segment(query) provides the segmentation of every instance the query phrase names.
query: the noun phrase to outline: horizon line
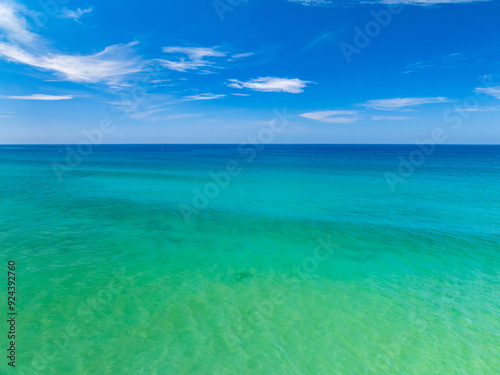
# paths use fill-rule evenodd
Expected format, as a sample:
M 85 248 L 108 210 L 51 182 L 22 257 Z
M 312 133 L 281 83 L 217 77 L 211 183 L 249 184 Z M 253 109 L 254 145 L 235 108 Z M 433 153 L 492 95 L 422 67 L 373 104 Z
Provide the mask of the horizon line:
M 102 146 L 149 145 L 168 145 L 170 146 L 195 145 L 255 145 L 274 146 L 287 145 L 291 146 L 296 145 L 381 145 L 404 146 L 419 146 L 415 143 L 271 143 L 267 144 L 257 143 L 110 143 L 106 144 L 90 144 L 95 147 Z M 1 144 L 0 142 L 0 146 L 78 146 L 80 143 L 11 143 Z M 500 146 L 500 143 L 444 143 L 436 144 L 434 143 L 435 146 Z

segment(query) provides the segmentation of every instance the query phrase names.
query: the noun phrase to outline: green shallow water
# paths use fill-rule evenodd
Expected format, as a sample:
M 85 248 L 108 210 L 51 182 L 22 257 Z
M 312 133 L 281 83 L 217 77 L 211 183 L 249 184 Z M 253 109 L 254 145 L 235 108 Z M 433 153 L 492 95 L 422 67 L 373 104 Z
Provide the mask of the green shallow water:
M 0 152 L 0 236 L 2 261 L 16 260 L 18 271 L 17 367 L 6 372 L 17 374 L 416 374 L 496 374 L 500 365 L 500 190 L 498 186 L 500 147 L 442 147 L 392 192 L 383 176 L 386 171 L 397 172 L 398 156 L 411 153 L 412 146 L 268 146 L 250 163 L 232 146 L 101 146 L 60 180 L 52 170 L 52 162 L 65 162 L 64 146 L 1 147 Z M 228 160 L 236 160 L 243 170 L 187 222 L 179 211 L 179 205 L 193 206 L 193 197 L 211 181 L 210 172 L 223 171 Z

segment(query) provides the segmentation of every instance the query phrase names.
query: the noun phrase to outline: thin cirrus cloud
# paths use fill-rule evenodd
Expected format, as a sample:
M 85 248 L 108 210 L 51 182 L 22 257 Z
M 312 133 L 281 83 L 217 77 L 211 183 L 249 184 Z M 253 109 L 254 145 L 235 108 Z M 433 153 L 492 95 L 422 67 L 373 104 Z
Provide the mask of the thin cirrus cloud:
M 459 112 L 493 112 L 500 111 L 500 107 L 473 107 L 471 108 L 456 108 L 455 110 Z
M 362 1 L 352 0 L 287 0 L 287 1 L 301 4 L 307 6 L 326 6 L 330 7 L 337 6 L 344 6 L 364 4 L 385 4 L 404 5 L 423 6 L 427 6 L 447 4 L 462 4 L 483 2 L 487 2 L 492 0 L 366 0 Z
M 154 109 L 146 111 L 141 112 L 137 112 L 130 115 L 129 118 L 134 119 L 141 119 L 146 118 L 150 116 L 158 113 L 163 112 L 167 110 L 168 109 Z
M 143 71 L 145 63 L 135 53 L 133 48 L 138 42 L 108 46 L 103 51 L 89 55 L 70 55 L 51 50 L 46 46 L 50 44 L 37 34 L 31 32 L 24 17 L 30 13 L 22 6 L 12 2 L 1 2 L 0 7 L 0 29 L 6 37 L 6 41 L 0 41 L 0 59 L 37 68 L 55 74 L 59 79 L 69 81 L 81 83 L 103 83 L 117 87 L 123 84 L 130 75 Z
M 294 3 L 298 3 L 302 5 L 309 6 L 335 6 L 347 4 L 352 4 L 352 1 L 338 0 L 340 1 L 330 0 L 286 0 Z
M 409 97 L 407 98 L 396 98 L 386 99 L 370 100 L 363 104 L 365 107 L 377 110 L 384 110 L 386 111 L 402 109 L 408 107 L 416 106 L 425 104 L 444 103 L 452 101 L 445 97 Z
M 0 96 L 0 99 L 21 100 L 33 100 L 50 101 L 69 100 L 74 98 L 74 96 L 70 95 L 55 95 L 35 94 L 31 94 L 33 95 L 17 96 Z
M 169 108 L 162 108 L 160 109 L 156 109 L 140 112 L 136 112 L 129 116 L 132 119 L 137 119 L 151 121 L 156 122 L 154 121 L 169 120 L 179 120 L 202 116 L 198 113 L 181 113 L 165 115 L 160 115 L 160 113 L 164 112 L 169 110 Z
M 11 1 L 7 2 L 0 2 L 0 30 L 7 39 L 12 42 L 26 44 L 33 43 L 37 39 L 37 35 L 30 32 L 26 21 L 23 16 L 28 11 L 22 6 Z
M 202 115 L 198 113 L 181 113 L 179 114 L 174 114 L 166 116 L 165 119 L 174 120 L 187 118 L 198 117 Z
M 201 68 L 213 67 L 215 63 L 206 59 L 207 58 L 222 57 L 226 56 L 225 52 L 218 51 L 215 47 L 211 48 L 195 47 L 163 47 L 163 52 L 169 54 L 175 54 L 183 56 L 175 60 L 157 59 L 158 62 L 167 69 L 173 70 L 181 72 L 185 72 L 188 70 L 197 70 Z
M 93 10 L 93 8 L 82 9 L 78 8 L 76 10 L 72 10 L 65 8 L 63 8 L 58 16 L 60 18 L 69 18 L 74 20 L 78 22 L 79 18 L 88 13 L 91 13 Z
M 249 53 L 244 53 L 236 54 L 232 56 L 233 59 L 237 59 L 249 57 L 254 55 L 254 53 L 252 52 L 247 52 Z
M 46 51 L 31 53 L 24 49 L 17 46 L 0 42 L 0 56 L 9 61 L 23 64 L 38 68 L 42 70 L 55 73 L 60 79 L 74 82 L 85 83 L 104 83 L 114 86 L 120 86 L 126 77 L 135 73 L 141 72 L 143 69 L 140 58 L 134 56 L 134 51 L 132 47 L 138 43 L 135 42 L 119 45 L 115 45 L 107 47 L 102 51 L 92 55 L 70 55 L 48 52 Z
M 425 6 L 444 4 L 463 4 L 470 3 L 487 2 L 491 0 L 377 0 L 373 0 L 371 1 L 365 1 L 368 3 L 396 4 L 408 5 Z
M 475 89 L 476 92 L 489 95 L 495 97 L 495 98 L 500 99 L 500 86 L 495 86 L 493 87 L 480 87 Z
M 417 117 L 394 116 L 372 116 L 371 120 L 376 121 L 386 120 L 389 121 L 400 121 L 414 119 Z
M 334 110 L 330 111 L 321 111 L 305 113 L 299 116 L 302 117 L 322 122 L 327 123 L 351 123 L 356 121 L 360 118 L 354 117 L 359 113 L 356 111 L 351 111 Z
M 0 113 L 0 118 L 10 118 L 14 117 L 13 115 L 17 113 L 15 112 L 2 112 L 4 113 Z
M 227 85 L 232 88 L 242 89 L 245 88 L 256 91 L 269 92 L 302 93 L 307 85 L 311 81 L 305 81 L 298 79 L 294 79 L 271 77 L 262 77 L 260 78 L 254 79 L 247 81 L 242 81 L 235 79 L 230 79 Z
M 191 101 L 208 100 L 212 100 L 226 97 L 226 95 L 222 94 L 218 94 L 207 93 L 203 94 L 200 94 L 188 96 L 182 98 L 182 101 Z

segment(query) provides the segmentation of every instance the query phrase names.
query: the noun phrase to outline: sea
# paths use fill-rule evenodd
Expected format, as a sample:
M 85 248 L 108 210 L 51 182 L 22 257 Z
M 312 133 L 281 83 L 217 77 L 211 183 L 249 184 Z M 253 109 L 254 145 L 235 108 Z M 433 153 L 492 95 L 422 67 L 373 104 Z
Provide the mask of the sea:
M 440 145 L 152 145 L 0 145 L 0 269 L 4 276 L 0 296 L 2 320 L 0 374 L 87 375 L 271 374 L 298 375 L 430 374 L 497 375 L 500 368 L 500 146 Z M 15 292 L 8 295 L 8 266 L 14 264 Z M 15 317 L 15 339 L 8 338 L 10 317 Z M 8 364 L 13 341 L 15 368 Z

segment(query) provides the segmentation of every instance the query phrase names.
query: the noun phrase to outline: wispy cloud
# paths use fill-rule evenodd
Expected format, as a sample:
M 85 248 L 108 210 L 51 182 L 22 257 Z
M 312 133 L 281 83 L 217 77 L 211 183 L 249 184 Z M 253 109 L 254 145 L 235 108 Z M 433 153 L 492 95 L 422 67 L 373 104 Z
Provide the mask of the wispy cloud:
M 332 32 L 324 32 L 306 45 L 303 48 L 304 51 L 310 50 L 310 49 L 322 44 L 330 43 L 331 44 L 335 43 L 336 38 L 339 33 L 344 31 L 346 27 L 344 27 L 334 33 Z
M 87 83 L 104 83 L 111 85 L 119 86 L 128 75 L 139 72 L 143 70 L 143 65 L 141 59 L 134 54 L 135 52 L 132 47 L 138 43 L 136 42 L 126 44 L 109 46 L 102 51 L 92 55 L 69 55 L 44 51 L 31 53 L 20 47 L 0 42 L 0 56 L 6 60 L 31 66 L 47 71 L 55 73 L 60 79 L 74 82 Z
M 468 3 L 487 2 L 491 0 L 372 0 L 364 2 L 369 3 L 395 4 L 411 5 L 420 6 L 427 6 L 443 4 L 464 4 Z
M 174 61 L 159 59 L 158 62 L 159 62 L 163 65 L 162 66 L 168 69 L 183 72 L 188 71 L 186 70 L 196 69 L 200 67 L 206 65 L 202 65 L 189 61 L 179 60 L 181 61 Z
M 464 66 L 472 61 L 470 54 L 467 54 L 463 52 L 452 52 L 454 53 L 443 54 L 435 56 L 425 59 L 411 62 L 402 69 L 404 74 L 418 72 L 428 69 L 441 69 L 445 68 L 450 69 L 456 68 Z
M 307 6 L 330 6 L 335 5 L 335 1 L 331 0 L 288 0 L 288 1 L 301 4 Z M 339 3 L 343 3 L 345 1 L 339 1 Z
M 451 100 L 445 97 L 411 97 L 407 98 L 398 98 L 386 99 L 370 100 L 362 105 L 366 107 L 378 110 L 397 110 L 402 108 L 416 106 L 426 104 L 441 103 L 450 102 Z
M 198 117 L 202 115 L 198 113 L 181 113 L 179 114 L 174 114 L 166 116 L 165 119 L 180 119 L 187 118 Z
M 142 119 L 150 116 L 164 111 L 168 109 L 153 109 L 151 110 L 150 110 L 139 112 L 134 113 L 129 116 L 129 118 L 134 119 Z
M 249 57 L 255 54 L 252 52 L 247 52 L 249 53 L 244 53 L 236 54 L 232 56 L 233 59 L 237 59 Z
M 12 42 L 25 44 L 29 44 L 33 42 L 37 39 L 37 35 L 29 31 L 28 25 L 24 17 L 27 12 L 23 6 L 10 1 L 2 1 L 0 4 L 0 30 L 7 39 Z
M 476 107 L 474 108 L 456 108 L 455 110 L 459 112 L 493 112 L 500 111 L 500 107 Z
M 271 92 L 302 93 L 307 84 L 312 82 L 298 79 L 279 78 L 273 77 L 260 77 L 262 78 L 253 79 L 246 82 L 235 79 L 230 79 L 229 87 L 241 89 L 246 88 L 256 91 Z
M 206 100 L 210 100 L 222 98 L 226 96 L 227 95 L 222 94 L 218 94 L 207 93 L 203 94 L 199 94 L 195 95 L 187 96 L 182 99 L 184 101 L 191 101 Z
M 162 52 L 170 54 L 186 55 L 188 58 L 182 57 L 176 60 L 172 60 L 158 59 L 157 61 L 165 67 L 169 69 L 184 72 L 188 70 L 195 70 L 208 67 L 213 66 L 214 62 L 208 60 L 205 58 L 222 57 L 226 56 L 226 52 L 217 51 L 216 47 L 211 48 L 191 47 L 164 47 Z
M 414 119 L 417 117 L 394 116 L 373 116 L 371 119 L 371 120 L 376 121 L 386 120 L 391 121 L 400 121 Z
M 395 4 L 419 6 L 427 6 L 445 4 L 461 4 L 483 2 L 487 2 L 492 0 L 337 0 L 287 0 L 287 1 L 301 4 L 307 6 L 339 7 L 340 6 L 358 6 L 361 4 Z
M 164 53 L 175 53 L 184 54 L 188 56 L 192 60 L 201 60 L 205 57 L 220 57 L 225 56 L 224 52 L 217 51 L 215 47 L 213 48 L 188 47 L 164 47 L 163 50 Z
M 202 115 L 199 113 L 181 113 L 165 115 L 159 113 L 169 110 L 169 108 L 165 108 L 161 109 L 154 109 L 135 113 L 129 116 L 129 118 L 137 120 L 141 120 L 151 122 L 155 122 L 169 120 L 180 120 L 184 119 L 198 117 Z
M 69 18 L 78 21 L 80 17 L 81 17 L 85 14 L 93 12 L 93 8 L 82 9 L 78 8 L 75 10 L 70 10 L 66 8 L 63 8 L 60 13 L 59 16 L 61 18 Z
M 496 86 L 492 87 L 480 87 L 475 89 L 475 91 L 481 93 L 485 94 L 490 95 L 498 99 L 500 99 L 500 86 Z
M 7 41 L 0 41 L 0 59 L 37 68 L 41 70 L 54 73 L 62 80 L 84 83 L 103 83 L 113 86 L 125 85 L 124 81 L 129 75 L 142 71 L 145 65 L 140 57 L 136 56 L 133 48 L 138 42 L 109 46 L 102 51 L 91 55 L 73 55 L 61 53 L 47 47 L 49 43 L 40 36 L 31 32 L 24 17 L 29 13 L 24 7 L 8 1 L 0 3 L 0 28 Z
M 356 111 L 351 111 L 334 110 L 330 111 L 321 111 L 305 113 L 300 115 L 302 117 L 322 122 L 329 123 L 351 123 L 356 121 L 360 118 L 354 117 L 359 113 Z
M 35 100 L 50 101 L 67 100 L 72 99 L 75 97 L 71 95 L 57 95 L 59 96 L 54 95 L 36 94 L 31 94 L 33 95 L 19 96 L 6 96 L 0 95 L 0 99 L 21 100 Z

